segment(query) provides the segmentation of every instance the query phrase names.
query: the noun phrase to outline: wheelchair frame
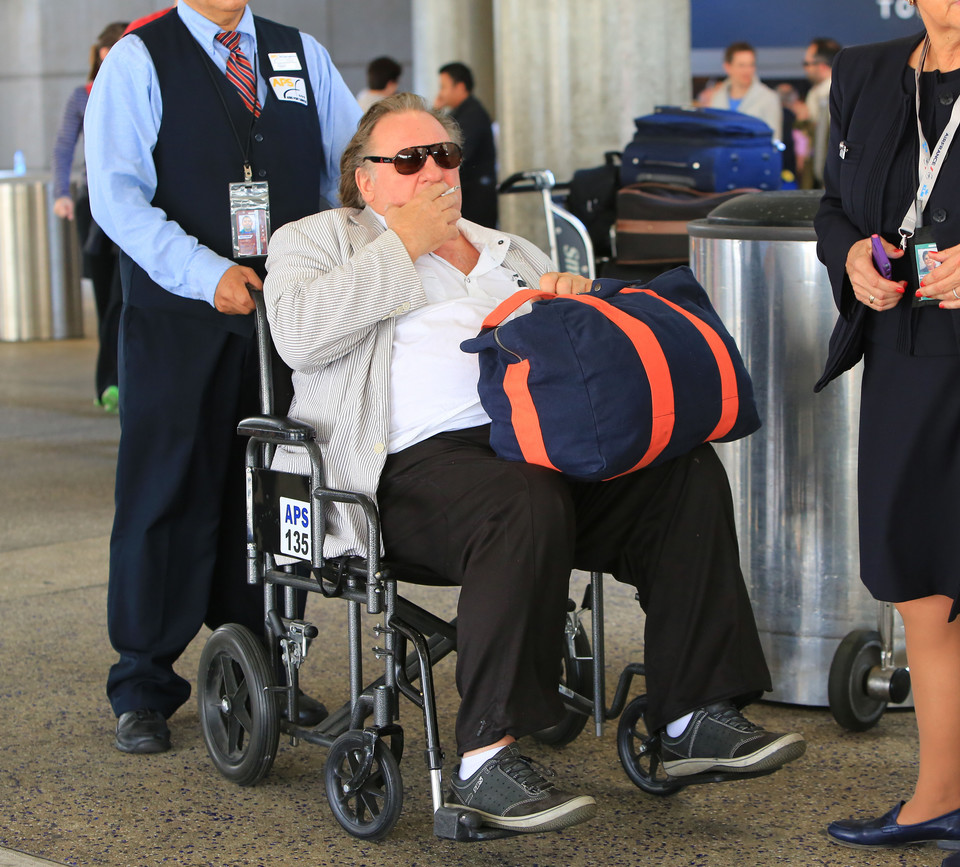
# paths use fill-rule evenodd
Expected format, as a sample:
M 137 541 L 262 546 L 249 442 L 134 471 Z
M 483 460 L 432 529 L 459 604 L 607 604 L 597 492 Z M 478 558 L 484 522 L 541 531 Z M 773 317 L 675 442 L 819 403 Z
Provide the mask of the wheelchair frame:
M 380 839 L 392 830 L 402 810 L 403 790 L 399 766 L 403 751 L 403 729 L 397 722 L 401 694 L 422 711 L 435 835 L 446 840 L 475 841 L 513 836 L 516 832 L 481 825 L 479 816 L 470 809 L 444 806 L 442 783 L 443 754 L 439 736 L 432 666 L 456 648 L 456 618 L 448 623 L 398 594 L 397 581 L 447 585 L 440 577 L 381 560 L 378 508 L 369 496 L 325 487 L 321 452 L 311 425 L 274 414 L 271 346 L 263 293 L 250 291 L 255 302 L 262 415 L 241 420 L 237 434 L 250 438 L 246 447 L 248 583 L 262 585 L 267 644 L 242 625 L 227 624 L 213 631 L 201 655 L 197 690 L 201 726 L 208 753 L 222 775 L 240 785 L 255 785 L 272 767 L 281 733 L 329 749 L 324 774 L 328 801 L 336 819 L 347 832 L 361 839 Z M 606 721 L 619 718 L 618 757 L 631 781 L 648 794 L 669 795 L 690 784 L 750 778 L 768 773 L 706 774 L 672 779 L 662 772 L 658 733 L 645 730 L 646 695 L 626 703 L 633 676 L 645 674 L 643 664 L 631 663 L 621 673 L 610 708 L 605 705 L 603 598 L 602 573 L 593 572 L 580 608 L 569 600 L 563 655 L 564 679 L 558 684 L 568 713 L 560 723 L 533 736 L 545 744 L 562 745 L 575 739 L 591 716 L 598 737 Z M 299 670 L 318 629 L 296 615 L 296 590 L 347 600 L 349 701 L 314 727 L 299 726 Z M 310 559 L 295 566 L 277 566 L 275 545 L 263 543 L 269 528 L 281 485 L 310 504 Z M 360 507 L 366 519 L 369 557 L 323 557 L 325 507 L 333 502 Z M 384 643 L 372 651 L 384 667 L 382 675 L 364 687 L 361 635 L 362 612 L 384 617 L 372 630 Z M 269 469 L 276 446 L 305 449 L 311 465 L 310 478 Z M 590 611 L 592 650 L 581 620 Z M 278 609 L 278 588 L 283 588 L 282 615 Z M 277 684 L 279 670 L 287 683 Z

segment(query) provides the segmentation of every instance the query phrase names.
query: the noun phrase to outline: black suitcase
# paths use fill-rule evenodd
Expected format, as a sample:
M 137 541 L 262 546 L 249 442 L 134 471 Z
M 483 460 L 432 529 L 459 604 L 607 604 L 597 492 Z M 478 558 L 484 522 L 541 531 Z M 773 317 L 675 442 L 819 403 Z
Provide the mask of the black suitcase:
M 764 190 L 775 190 L 781 187 L 782 156 L 780 147 L 772 142 L 772 130 L 763 121 L 738 112 L 707 108 L 688 109 L 679 107 L 659 106 L 653 114 L 635 119 L 637 131 L 633 140 L 623 151 L 621 180 L 624 185 L 648 181 L 669 183 L 692 187 L 705 192 L 726 191 L 749 187 Z
M 616 243 L 617 263 L 622 265 L 687 264 L 689 257 L 688 221 L 705 217 L 719 204 L 744 193 L 758 192 L 754 189 L 739 189 L 721 193 L 707 193 L 683 186 L 650 182 L 629 185 L 620 189 L 617 195 Z
M 616 219 L 616 195 L 620 185 L 620 172 L 621 156 L 619 152 L 610 151 L 604 154 L 605 162 L 603 166 L 575 171 L 569 184 L 565 207 L 584 224 L 591 239 L 595 257 L 609 257 L 611 253 L 611 242 L 610 231 Z

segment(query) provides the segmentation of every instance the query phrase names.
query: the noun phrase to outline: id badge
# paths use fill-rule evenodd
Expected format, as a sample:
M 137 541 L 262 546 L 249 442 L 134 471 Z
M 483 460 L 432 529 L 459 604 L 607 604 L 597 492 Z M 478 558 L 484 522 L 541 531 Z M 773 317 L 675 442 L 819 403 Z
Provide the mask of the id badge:
M 269 194 L 268 183 L 264 182 L 229 183 L 229 198 L 234 258 L 265 257 L 268 251 L 268 241 L 270 234 Z
M 926 226 L 917 229 L 908 244 L 908 249 L 915 286 L 914 293 L 920 285 L 920 281 L 941 263 L 930 258 L 930 254 L 938 251 L 937 245 L 933 238 L 931 228 Z M 915 294 L 911 305 L 917 307 L 935 305 L 939 305 L 939 299 L 917 297 Z

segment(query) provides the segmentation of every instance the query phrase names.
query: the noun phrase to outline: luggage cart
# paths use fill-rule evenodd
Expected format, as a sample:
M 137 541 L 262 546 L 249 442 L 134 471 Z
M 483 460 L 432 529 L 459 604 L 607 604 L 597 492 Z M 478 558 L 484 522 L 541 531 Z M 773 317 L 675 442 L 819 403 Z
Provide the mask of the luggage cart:
M 558 184 L 552 171 L 545 169 L 514 173 L 499 185 L 500 194 L 539 192 L 542 197 L 551 257 L 558 271 L 563 271 L 578 274 L 592 280 L 596 278 L 596 265 L 592 243 L 586 228 L 582 222 L 554 199 L 554 192 L 563 186 Z

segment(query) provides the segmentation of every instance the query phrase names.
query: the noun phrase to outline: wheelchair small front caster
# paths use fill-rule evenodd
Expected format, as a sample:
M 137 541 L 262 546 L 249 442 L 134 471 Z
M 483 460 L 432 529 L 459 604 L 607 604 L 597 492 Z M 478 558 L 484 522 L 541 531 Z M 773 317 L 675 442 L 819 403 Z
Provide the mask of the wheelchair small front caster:
M 203 650 L 199 666 L 198 683 L 198 699 L 201 728 L 208 752 L 215 766 L 224 777 L 240 785 L 248 786 L 256 784 L 269 771 L 276 755 L 279 738 L 279 711 L 274 690 L 274 681 L 264 645 L 246 627 L 236 624 L 226 624 L 213 632 Z
M 401 813 L 403 800 L 402 778 L 396 757 L 383 741 L 368 731 L 351 730 L 344 733 L 330 747 L 325 766 L 325 783 L 327 798 L 335 818 L 348 833 L 357 838 L 369 840 L 380 840 L 394 827 Z
M 627 775 L 633 783 L 646 793 L 659 796 L 668 796 L 683 788 L 683 784 L 666 775 L 661 764 L 659 734 L 648 732 L 645 721 L 645 715 L 647 707 L 647 697 L 643 695 L 636 698 L 627 705 L 619 719 L 617 740 L 618 752 L 622 764 Z

